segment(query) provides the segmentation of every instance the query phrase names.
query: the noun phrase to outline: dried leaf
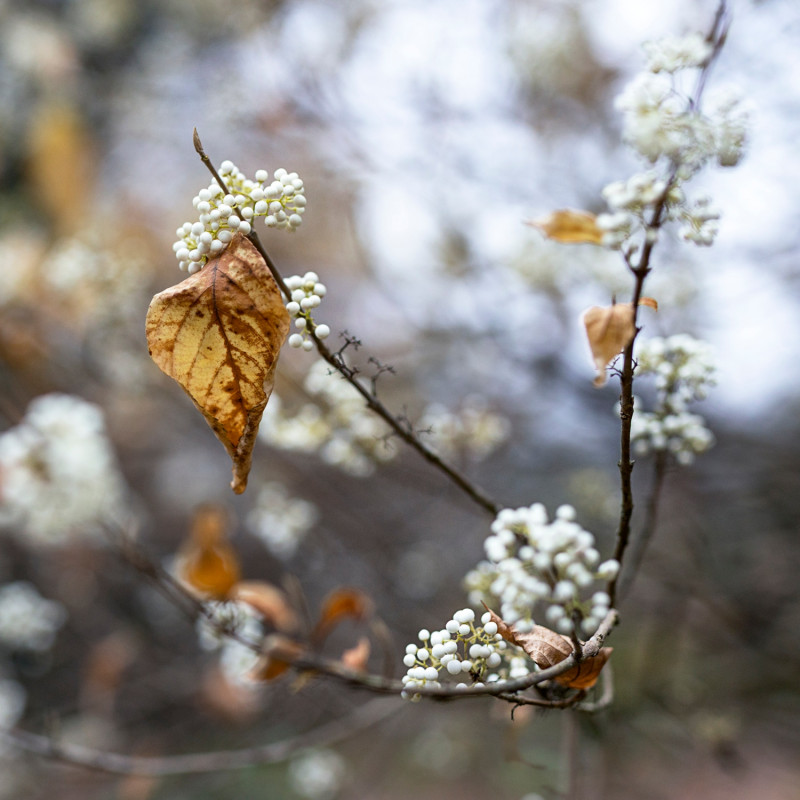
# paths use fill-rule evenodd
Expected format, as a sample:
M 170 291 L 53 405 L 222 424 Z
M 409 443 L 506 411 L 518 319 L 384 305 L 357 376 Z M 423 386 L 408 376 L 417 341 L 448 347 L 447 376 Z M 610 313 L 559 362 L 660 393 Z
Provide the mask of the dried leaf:
M 280 635 L 273 635 L 268 637 L 265 643 L 266 652 L 260 658 L 250 675 L 251 679 L 258 681 L 270 681 L 279 677 L 289 670 L 294 660 L 302 654 L 304 649 L 299 643 Z
M 66 93 L 56 92 L 53 99 L 44 100 L 32 114 L 29 130 L 23 144 L 27 150 L 27 176 L 31 190 L 44 212 L 48 214 L 62 235 L 72 235 L 85 224 L 89 201 L 93 194 L 97 161 L 90 135 L 90 126 L 75 106 L 65 99 Z
M 604 233 L 597 225 L 595 215 L 587 212 L 567 209 L 555 211 L 540 219 L 528 221 L 528 224 L 539 229 L 549 238 L 562 243 L 578 244 L 582 243 L 601 244 Z
M 287 633 L 297 630 L 299 623 L 297 615 L 291 606 L 285 593 L 278 588 L 268 583 L 260 581 L 246 581 L 238 583 L 231 593 L 231 598 L 248 605 L 254 609 L 267 621 L 278 630 Z
M 355 588 L 346 587 L 335 590 L 329 594 L 323 602 L 318 621 L 312 634 L 312 640 L 319 641 L 327 636 L 329 632 L 345 618 L 352 618 L 360 621 L 368 618 L 372 614 L 373 604 L 370 598 L 363 592 Z
M 272 389 L 279 351 L 289 331 L 290 319 L 279 290 L 262 257 L 245 236 L 236 234 L 227 249 L 186 280 L 154 297 L 147 315 L 146 330 L 151 356 L 158 366 L 184 388 L 230 455 L 233 462 L 233 491 L 238 493 L 245 491 L 258 425 Z
M 598 374 L 593 383 L 598 388 L 606 383 L 606 367 L 633 339 L 636 331 L 634 320 L 634 310 L 632 304 L 616 304 L 606 307 L 591 307 L 582 315 L 592 355 Z
M 528 655 L 542 670 L 559 663 L 572 653 L 573 647 L 570 639 L 543 626 L 536 625 L 531 631 L 524 633 L 515 633 L 514 643 L 523 649 Z
M 641 297 L 639 301 L 639 306 L 646 306 L 658 311 L 658 302 L 654 298 L 648 297 Z
M 240 579 L 240 569 L 238 556 L 227 540 L 227 524 L 224 510 L 217 506 L 205 505 L 197 508 L 188 540 L 181 548 L 178 563 L 178 572 L 182 580 L 201 593 L 219 599 L 227 598 Z
M 588 689 L 595 685 L 603 668 L 608 660 L 613 650 L 613 647 L 602 647 L 596 656 L 583 659 L 575 668 L 564 673 L 553 680 L 570 688 L 581 689 Z
M 542 626 L 534 626 L 530 632 L 519 633 L 514 626 L 506 624 L 497 614 L 487 607 L 492 616 L 492 620 L 498 625 L 498 632 L 509 642 L 523 649 L 540 669 L 546 669 L 561 662 L 573 652 L 573 646 L 570 638 Z M 591 688 L 596 682 L 603 667 L 614 649 L 610 647 L 603 647 L 596 656 L 583 659 L 577 666 L 553 679 L 568 688 L 583 689 Z
M 367 664 L 371 651 L 370 640 L 366 637 L 361 637 L 358 642 L 354 647 L 347 650 L 342 654 L 341 661 L 344 666 L 356 671 L 366 672 Z

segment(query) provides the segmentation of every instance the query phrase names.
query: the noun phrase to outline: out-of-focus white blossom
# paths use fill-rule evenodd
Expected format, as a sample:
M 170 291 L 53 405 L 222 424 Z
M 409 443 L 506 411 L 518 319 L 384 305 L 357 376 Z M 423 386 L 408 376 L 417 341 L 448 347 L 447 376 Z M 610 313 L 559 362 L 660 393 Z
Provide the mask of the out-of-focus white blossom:
M 247 643 L 259 644 L 263 636 L 263 629 L 260 619 L 249 605 L 233 601 L 221 601 L 207 604 L 212 612 L 212 620 L 201 616 L 196 624 L 200 646 L 207 650 L 218 650 L 220 666 L 225 677 L 233 684 L 248 685 L 254 683 L 251 676 L 257 664 L 259 656 L 255 649 L 249 647 Z
M 330 750 L 316 749 L 307 752 L 291 761 L 289 765 L 289 779 L 294 791 L 310 800 L 330 800 L 338 793 L 347 775 L 346 765 L 344 759 L 336 753 Z
M 484 602 L 493 607 L 499 606 L 502 619 L 522 632 L 532 628 L 535 623 L 533 614 L 538 604 L 549 626 L 564 634 L 573 633 L 576 614 L 582 619 L 582 633 L 591 636 L 608 610 L 608 596 L 594 588 L 595 580 L 607 580 L 616 562 L 608 561 L 599 566 L 600 555 L 595 546 L 594 536 L 575 522 L 575 510 L 570 506 L 559 506 L 553 521 L 549 523 L 545 506 L 537 503 L 529 507 L 502 510 L 492 525 L 492 532 L 484 544 L 487 560 L 481 562 L 464 578 L 472 603 Z
M 654 411 L 639 411 L 640 399 L 636 401 L 637 409 L 631 422 L 631 435 L 636 454 L 643 455 L 655 451 L 665 451 L 672 454 L 681 465 L 691 463 L 696 455 L 706 451 L 714 444 L 713 434 L 708 430 L 702 417 L 687 411 L 688 403 L 706 398 L 709 387 L 714 385 L 714 365 L 712 349 L 707 343 L 685 334 L 680 334 L 665 338 L 654 338 L 643 343 L 637 352 L 637 373 L 656 375 L 657 402 Z
M 510 433 L 510 423 L 508 419 L 491 411 L 485 401 L 479 397 L 471 397 L 466 399 L 462 408 L 455 412 L 450 411 L 440 404 L 432 404 L 426 410 L 417 425 L 418 429 L 431 432 L 424 442 L 430 441 L 434 450 L 447 457 L 452 457 L 457 454 L 463 454 L 479 460 L 485 458 L 506 440 Z
M 708 98 L 702 107 L 697 98 L 683 95 L 677 73 L 684 71 L 696 74 L 707 64 L 713 50 L 713 45 L 698 33 L 679 38 L 671 37 L 646 44 L 647 68 L 628 84 L 614 103 L 623 116 L 623 140 L 654 166 L 654 170 L 608 186 L 603 193 L 609 205 L 610 213 L 598 216 L 598 225 L 605 231 L 604 244 L 612 248 L 624 247 L 637 234 L 652 240 L 656 233 L 650 227 L 655 211 L 663 203 L 659 221 L 678 220 L 683 223 L 682 235 L 687 241 L 706 246 L 712 243 L 717 230 L 718 211 L 712 211 L 706 198 L 691 205 L 680 186 L 712 160 L 724 167 L 738 164 L 746 143 L 748 116 L 735 92 L 727 91 Z
M 228 194 L 224 193 L 220 185 L 214 180 L 194 197 L 193 204 L 198 213 L 198 221 L 185 223 L 175 231 L 178 238 L 173 246 L 180 268 L 192 274 L 200 270 L 210 258 L 221 255 L 237 232 L 246 235 L 251 232 L 253 219 L 263 217 L 268 227 L 294 231 L 300 226 L 306 205 L 303 182 L 296 173 L 280 168 L 274 172 L 272 182 L 265 170 L 258 170 L 253 179 L 247 178 L 230 160 L 220 164 L 219 173 L 228 188 Z
M 44 652 L 52 646 L 57 632 L 66 619 L 66 611 L 60 603 L 43 598 L 32 584 L 24 581 L 18 581 L 0 587 L 0 644 L 12 649 Z
M 705 65 L 712 53 L 712 46 L 702 34 L 695 32 L 682 37 L 668 36 L 656 41 L 648 42 L 643 45 L 647 58 L 647 69 L 654 73 L 664 72 L 673 73 L 682 69 L 700 67 Z
M 42 545 L 61 544 L 74 537 L 91 537 L 100 534 L 102 524 L 118 518 L 123 508 L 123 484 L 105 429 L 100 407 L 73 396 L 53 394 L 40 397 L 32 401 L 23 422 L 0 435 L 0 520 L 11 525 L 24 541 Z
M 270 482 L 260 488 L 254 505 L 247 517 L 247 526 L 276 557 L 287 559 L 293 556 L 306 533 L 318 519 L 318 511 L 312 502 L 292 497 L 281 483 Z
M 376 464 L 390 460 L 396 456 L 396 446 L 385 438 L 389 432 L 388 426 L 368 409 L 362 396 L 324 361 L 318 360 L 309 370 L 303 387 L 317 402 L 303 405 L 295 415 L 284 413 L 281 402 L 273 395 L 260 426 L 259 436 L 270 445 L 283 449 L 318 454 L 326 462 L 356 476 L 366 476 L 373 472 Z

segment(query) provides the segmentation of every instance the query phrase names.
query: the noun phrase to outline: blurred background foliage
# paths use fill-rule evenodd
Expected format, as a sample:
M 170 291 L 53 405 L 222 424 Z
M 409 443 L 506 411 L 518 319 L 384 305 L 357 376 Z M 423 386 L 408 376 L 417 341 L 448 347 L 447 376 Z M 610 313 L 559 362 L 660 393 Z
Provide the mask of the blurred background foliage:
M 612 99 L 639 64 L 641 40 L 707 27 L 715 4 L 672 0 L 654 5 L 621 0 L 413 2 L 113 0 L 5 0 L 0 7 L 0 426 L 15 426 L 35 396 L 57 390 L 101 405 L 145 548 L 166 564 L 176 555 L 200 502 L 224 506 L 247 579 L 296 580 L 313 610 L 336 585 L 354 585 L 370 595 L 390 629 L 398 657 L 420 627 L 440 627 L 465 601 L 460 579 L 480 558 L 489 520 L 409 451 L 365 477 L 354 477 L 305 454 L 257 446 L 250 489 L 241 499 L 230 494 L 228 459 L 186 397 L 148 360 L 143 320 L 151 294 L 181 280 L 170 247 L 207 175 L 190 143 L 194 125 L 215 162 L 228 158 L 248 173 L 285 166 L 305 180 L 310 207 L 298 235 L 258 231 L 284 275 L 315 270 L 330 289 L 318 319 L 361 338 L 364 375 L 371 355 L 396 368 L 377 382 L 386 404 L 415 420 L 432 400 L 454 411 L 473 394 L 511 421 L 510 440 L 486 460 L 461 463 L 504 506 L 571 503 L 608 554 L 615 528 L 617 437 L 614 386 L 596 391 L 576 315 L 628 290 L 622 262 L 598 248 L 554 246 L 520 221 L 565 206 L 599 212 L 601 187 L 634 172 L 637 162 L 621 145 Z M 648 291 L 660 301 L 643 335 L 688 331 L 712 340 L 720 358 L 720 386 L 704 409 L 719 444 L 697 464 L 668 474 L 659 528 L 621 607 L 623 624 L 613 636 L 617 702 L 608 713 L 579 720 L 578 783 L 585 798 L 797 798 L 800 735 L 798 384 L 797 134 L 800 9 L 789 0 L 734 2 L 732 34 L 711 81 L 740 85 L 756 110 L 749 158 L 739 170 L 701 178 L 724 213 L 718 245 L 707 251 L 665 238 Z M 285 738 L 348 712 L 365 694 L 319 679 L 296 691 L 289 680 L 253 689 L 225 678 L 216 655 L 200 648 L 193 626 L 111 548 L 76 537 L 56 548 L 35 548 L 13 529 L 2 539 L 0 582 L 29 581 L 69 614 L 49 652 L 4 649 L 2 675 L 28 692 L 23 725 L 96 746 L 147 755 L 230 748 Z M 493 702 L 403 704 L 395 716 L 335 748 L 340 761 L 157 780 L 111 778 L 5 752 L 0 788 L 9 797 L 161 799 L 259 797 L 557 798 L 566 787 L 567 716 L 524 713 Z M 260 488 L 272 481 L 317 507 L 316 521 L 293 553 L 273 554 L 247 523 Z M 300 403 L 311 356 L 291 350 L 284 354 L 275 389 L 285 404 Z M 645 459 L 635 469 L 639 499 L 646 497 L 652 466 Z M 322 785 L 302 781 L 318 767 Z

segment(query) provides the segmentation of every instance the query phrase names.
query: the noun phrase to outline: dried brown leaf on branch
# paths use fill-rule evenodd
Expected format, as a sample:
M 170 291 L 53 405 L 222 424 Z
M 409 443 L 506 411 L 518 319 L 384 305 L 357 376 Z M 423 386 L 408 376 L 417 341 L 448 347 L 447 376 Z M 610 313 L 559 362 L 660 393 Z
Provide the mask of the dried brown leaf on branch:
M 341 657 L 341 663 L 346 667 L 353 670 L 365 673 L 371 650 L 370 640 L 366 637 L 361 637 L 356 645 L 344 651 Z
M 280 291 L 263 258 L 245 236 L 236 234 L 227 249 L 186 280 L 154 297 L 147 314 L 146 331 L 151 356 L 158 366 L 183 387 L 227 450 L 233 462 L 232 488 L 237 494 L 245 491 L 258 427 L 271 392 L 279 353 L 289 331 L 290 321 Z
M 534 220 L 529 220 L 527 224 L 540 230 L 549 238 L 561 243 L 570 244 L 602 244 L 604 232 L 598 226 L 596 222 L 596 216 L 587 212 L 568 209 L 564 209 L 551 212 L 547 216 Z
M 595 386 L 600 387 L 606 383 L 606 368 L 633 339 L 636 332 L 634 308 L 631 303 L 621 303 L 603 307 L 591 307 L 582 315 L 594 363 L 598 373 L 594 381 Z
M 250 676 L 254 681 L 271 681 L 286 673 L 290 668 L 295 660 L 303 655 L 305 648 L 300 644 L 279 634 L 274 634 L 266 638 L 264 645 L 265 652 L 259 659 Z
M 227 519 L 224 511 L 220 506 L 203 505 L 196 510 L 189 535 L 179 554 L 178 561 L 178 573 L 183 581 L 202 594 L 218 599 L 227 599 L 240 578 L 240 568 L 238 556 L 227 539 Z
M 325 638 L 333 628 L 337 626 L 343 619 L 350 618 L 360 622 L 367 619 L 373 614 L 374 604 L 367 594 L 358 589 L 350 587 L 341 587 L 331 592 L 323 602 L 318 621 L 312 633 L 312 641 L 318 642 Z
M 299 620 L 297 614 L 290 604 L 286 593 L 269 583 L 262 581 L 243 581 L 238 583 L 231 593 L 231 599 L 247 604 L 256 611 L 277 630 L 287 633 L 295 632 L 299 626 Z
M 490 610 L 493 620 L 498 626 L 498 631 L 505 640 L 521 648 L 534 662 L 541 669 L 546 669 L 561 662 L 573 652 L 573 644 L 569 637 L 565 636 L 543 626 L 534 626 L 531 631 L 523 633 L 517 631 L 514 625 L 508 625 L 494 612 Z M 595 656 L 584 658 L 574 667 L 553 680 L 569 688 L 582 689 L 591 688 L 596 682 L 602 669 L 613 651 L 612 647 L 603 647 Z

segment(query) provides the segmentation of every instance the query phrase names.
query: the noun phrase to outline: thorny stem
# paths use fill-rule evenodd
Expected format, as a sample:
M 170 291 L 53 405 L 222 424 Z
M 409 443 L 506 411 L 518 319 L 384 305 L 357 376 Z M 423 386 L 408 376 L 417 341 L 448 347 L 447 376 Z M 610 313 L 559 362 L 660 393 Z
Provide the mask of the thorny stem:
M 638 261 L 635 265 L 628 256 L 624 256 L 635 282 L 632 299 L 635 333 L 623 352 L 623 365 L 620 371 L 620 408 L 621 426 L 619 466 L 621 501 L 614 556 L 620 565 L 620 570 L 615 578 L 608 582 L 607 590 L 612 607 L 616 604 L 617 585 L 622 571 L 623 560 L 630 540 L 634 501 L 632 487 L 632 476 L 634 465 L 631 456 L 631 424 L 634 411 L 633 389 L 635 365 L 634 356 L 634 345 L 640 329 L 637 325 L 639 303 L 642 298 L 644 283 L 651 269 L 651 258 L 659 230 L 663 222 L 669 193 L 676 184 L 678 177 L 678 164 L 673 164 L 665 189 L 655 206 L 646 228 L 647 235 Z M 696 111 L 699 107 L 708 74 L 726 39 L 728 27 L 727 0 L 721 0 L 707 38 L 714 48 L 701 71 L 693 97 L 689 102 L 689 108 Z
M 317 336 L 312 322 L 307 329 L 321 357 L 358 391 L 369 408 L 389 425 L 396 435 L 420 454 L 425 460 L 443 473 L 460 489 L 477 504 L 493 517 L 499 512 L 500 506 L 481 489 L 458 470 L 444 461 L 434 452 L 424 445 L 411 429 L 406 426 L 387 409 L 374 393 L 365 387 L 348 367 L 341 356 L 332 352 Z M 291 294 L 276 265 L 267 252 L 254 230 L 247 237 L 263 257 L 278 286 L 287 300 L 291 300 Z M 202 161 L 219 184 L 227 192 L 227 187 L 204 150 L 198 134 L 195 128 L 193 138 L 194 146 Z

